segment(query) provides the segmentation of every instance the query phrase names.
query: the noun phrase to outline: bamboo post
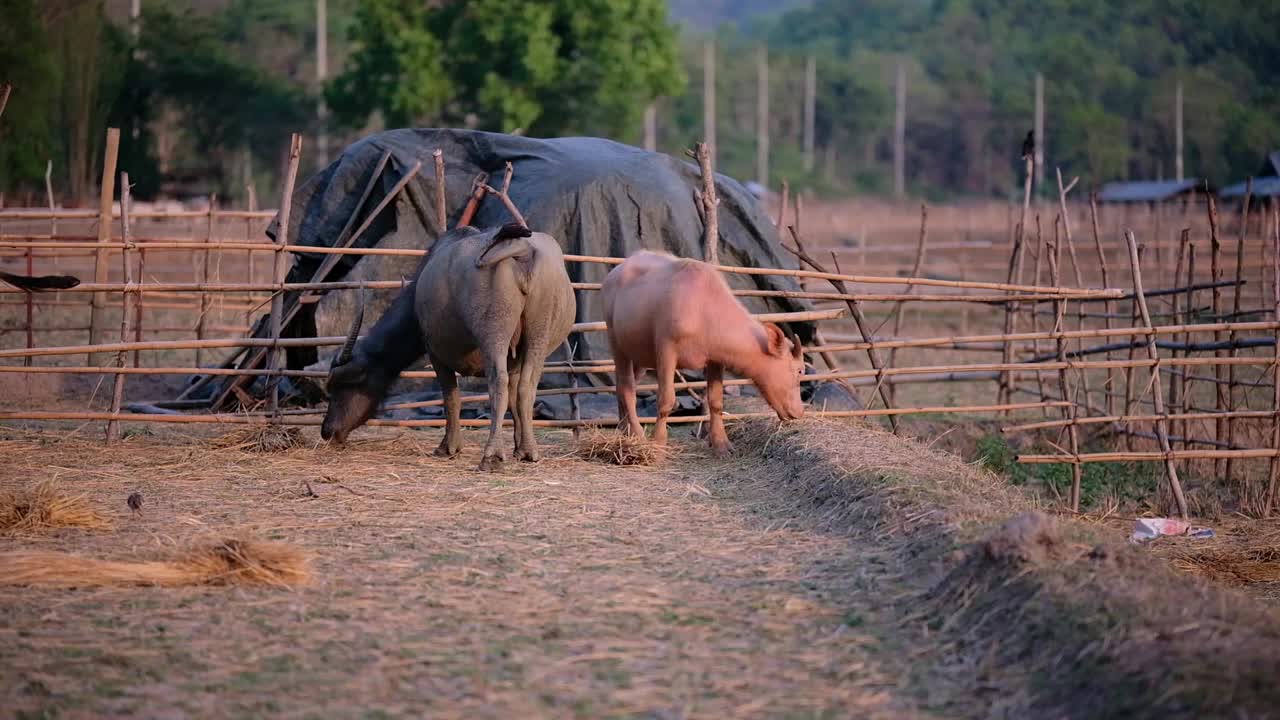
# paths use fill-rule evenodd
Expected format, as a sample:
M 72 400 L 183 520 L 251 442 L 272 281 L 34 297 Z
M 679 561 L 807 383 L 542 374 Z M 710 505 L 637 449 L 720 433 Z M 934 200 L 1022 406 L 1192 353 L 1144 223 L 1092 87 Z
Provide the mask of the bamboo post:
M 283 283 L 285 275 L 285 260 L 284 247 L 288 244 L 292 198 L 300 157 L 302 140 L 300 134 L 294 133 L 291 139 L 288 166 L 282 195 L 278 236 L 276 240 L 278 247 L 274 257 L 273 274 L 274 282 Z M 282 330 L 283 302 L 283 291 L 277 291 L 272 295 L 270 322 L 273 344 L 268 358 L 269 370 L 273 373 L 279 368 L 280 356 L 279 342 Z M 268 399 L 268 411 L 275 417 L 279 412 L 279 378 L 273 374 L 268 381 L 270 388 Z
M 247 271 L 247 276 L 250 282 L 256 281 L 255 264 L 255 252 L 251 249 L 246 251 Z M 253 184 L 246 185 L 248 201 L 248 208 L 250 212 L 255 212 L 257 208 L 256 192 Z M 251 242 L 253 238 L 253 219 L 246 217 L 245 221 L 246 225 L 246 242 Z M 252 317 L 251 313 L 246 313 L 246 322 L 252 322 Z
M 1041 281 L 1043 260 L 1046 253 L 1047 247 L 1043 240 L 1040 216 L 1038 212 L 1035 217 L 1036 225 L 1036 235 L 1035 242 L 1036 252 L 1033 273 L 1033 284 L 1039 285 Z M 1028 305 L 1030 319 L 1031 333 L 1039 333 L 1038 308 L 1038 303 L 1033 302 Z M 1047 397 L 1043 376 L 1037 374 L 1035 380 L 1042 401 Z M 1041 349 L 1040 342 L 1037 340 L 1032 343 L 1033 354 L 1038 357 Z M 1057 227 L 1055 222 L 1055 232 Z
M 1221 246 L 1219 235 L 1217 210 L 1213 195 L 1207 194 L 1211 247 L 1211 281 L 1215 284 L 1222 280 L 1222 270 L 1220 266 Z M 1215 366 L 1215 377 L 1218 382 L 1215 385 L 1216 409 L 1220 412 L 1224 411 L 1227 404 L 1226 369 L 1223 365 Z M 1212 311 L 1216 320 L 1222 313 L 1222 304 L 1221 289 L 1215 285 L 1212 290 Z M 1226 432 L 1226 418 L 1220 418 L 1215 423 L 1215 434 L 1213 439 L 1220 442 L 1225 440 Z M 1215 465 L 1215 473 L 1221 478 L 1225 471 L 1224 460 L 1219 460 Z M 1215 342 L 1223 342 L 1223 333 L 1219 330 L 1215 335 Z M 1221 358 L 1225 357 L 1225 350 L 1217 349 L 1214 357 Z
M 718 247 L 719 243 L 718 218 L 718 207 L 720 203 L 716 190 L 714 171 L 712 163 L 712 148 L 706 143 L 697 143 L 694 152 L 699 165 L 702 179 L 702 195 L 704 226 L 704 260 L 713 265 L 719 265 Z
M 26 347 L 29 349 L 34 347 L 34 293 L 26 293 L 25 304 L 25 323 Z M 34 276 L 34 250 L 28 247 L 24 253 L 25 259 L 26 273 L 29 277 Z M 29 357 L 23 361 L 28 367 L 31 363 L 31 358 Z
M 1066 197 L 1078 182 L 1079 178 L 1074 178 L 1069 184 L 1064 187 L 1060 168 L 1055 168 L 1063 232 L 1069 259 L 1071 263 L 1076 287 L 1081 288 L 1085 286 L 1078 256 L 1075 248 L 1069 213 L 1066 201 Z M 1080 378 L 1083 395 L 1086 399 L 1086 406 L 1090 393 L 1090 385 L 1087 373 L 1081 373 Z M 1083 304 L 1077 303 L 1077 329 L 1085 329 L 1085 310 Z
M 1065 404 L 1062 409 L 1064 419 L 1068 422 L 1067 427 L 1070 452 L 1072 456 L 1072 483 L 1070 493 L 1071 510 L 1079 513 L 1082 470 L 1079 460 L 1079 437 L 1076 422 L 1077 412 L 1067 367 L 1063 367 L 1058 372 L 1059 391 Z M 1054 309 L 1055 319 L 1053 332 L 1057 335 L 1056 348 L 1059 362 L 1065 365 L 1067 358 L 1067 342 L 1061 333 L 1065 330 L 1064 323 L 1065 300 L 1059 299 L 1054 301 Z M 1061 285 L 1060 268 L 1061 248 L 1055 233 L 1055 241 L 1050 249 L 1046 247 L 1051 281 L 1056 286 Z
M 581 421 L 581 413 L 579 396 L 576 391 L 579 387 L 579 377 L 578 373 L 574 372 L 574 361 L 576 353 L 576 343 L 571 345 L 566 338 L 565 344 L 567 349 L 567 363 L 570 375 L 570 386 L 571 392 L 570 397 L 571 417 L 576 422 Z M 572 431 L 573 437 L 576 439 L 580 437 L 580 429 L 576 424 Z M 615 387 L 618 384 L 615 380 Z
M 118 128 L 108 128 L 106 138 L 99 202 L 98 225 L 98 242 L 103 244 L 111 242 L 112 210 L 114 194 L 114 187 L 120 132 Z M 100 343 L 105 319 L 104 309 L 107 301 L 105 292 L 96 292 L 91 300 L 89 345 L 94 345 Z M 99 249 L 95 255 L 94 277 L 96 283 L 106 283 L 108 278 L 107 253 L 105 249 Z M 88 361 L 89 366 L 99 364 L 94 354 L 90 354 Z
M 448 230 L 448 224 L 446 194 L 446 176 L 442 150 L 437 148 L 433 153 L 436 183 L 436 208 L 439 224 L 442 234 Z
M 1188 247 L 1187 269 L 1188 287 L 1185 297 L 1188 316 L 1194 305 L 1194 297 L 1193 280 L 1195 273 L 1196 249 L 1195 243 L 1191 243 Z M 1181 409 L 1185 411 L 1191 406 L 1193 389 L 1192 384 L 1192 377 L 1184 377 L 1184 385 L 1182 389 L 1183 403 Z M 1178 321 L 1187 325 L 1187 329 L 1183 334 L 1184 344 L 1189 345 L 1191 340 L 1190 317 L 1185 317 Z M 1188 429 L 1187 423 L 1183 422 L 1181 429 L 1185 436 Z M 1186 349 L 1183 357 L 1190 358 L 1192 354 L 1192 350 Z
M 915 256 L 910 276 L 915 278 L 920 275 L 926 252 L 928 211 L 927 204 L 921 203 L 921 220 L 919 238 Z M 894 312 L 893 339 L 899 339 L 901 335 L 905 301 L 900 301 L 895 304 Z M 896 385 L 890 383 L 889 390 L 889 400 L 890 406 L 896 406 Z M 897 347 L 889 351 L 888 367 L 892 368 L 896 366 Z M 908 286 L 904 294 L 912 294 L 916 286 Z
M 12 84 L 7 82 L 0 86 L 0 115 L 2 117 L 8 102 L 12 89 Z
M 1013 246 L 1009 261 L 1007 277 L 1007 284 L 1013 284 L 1020 279 L 1024 243 L 1022 231 L 1020 227 L 1015 232 Z M 1016 302 L 1010 301 L 1004 304 L 1005 316 L 1004 335 L 1008 336 L 1014 334 L 1016 327 Z M 1012 372 L 1002 372 L 1000 381 L 999 404 L 1006 404 L 1012 395 L 1013 381 Z M 1006 364 L 1012 363 L 1014 346 L 1007 340 L 1003 340 L 1002 361 Z
M 1172 410 L 1181 413 L 1185 412 L 1186 406 L 1186 395 L 1187 373 L 1171 374 L 1169 386 L 1169 405 Z M 1190 228 L 1184 228 L 1181 234 L 1174 276 L 1174 284 L 1180 283 L 1183 275 L 1183 268 L 1187 265 L 1190 252 Z M 1175 322 L 1186 322 L 1187 320 L 1180 311 L 1179 295 L 1172 296 L 1172 310 Z M 1185 440 L 1188 436 L 1185 421 L 1181 421 L 1171 426 L 1174 434 L 1183 437 L 1185 446 Z M 1175 359 L 1178 353 L 1175 349 L 1171 354 Z M 1190 301 L 1186 308 L 1187 313 L 1191 310 Z
M 1242 284 L 1243 280 L 1245 248 L 1253 187 L 1253 180 L 1251 176 L 1247 181 L 1237 248 L 1235 275 L 1236 284 L 1233 289 L 1232 310 L 1232 320 L 1238 319 L 1241 309 L 1241 303 L 1243 292 Z M 1229 413 L 1235 409 L 1236 366 L 1230 365 L 1227 369 L 1228 383 L 1226 390 L 1226 404 L 1225 411 Z M 1235 446 L 1237 423 L 1235 419 L 1228 417 L 1226 443 L 1231 447 Z M 1225 462 L 1224 478 L 1229 482 L 1233 474 L 1234 464 L 1232 459 L 1228 458 Z M 1238 338 L 1234 330 L 1229 332 L 1228 339 L 1234 344 L 1228 352 L 1230 357 L 1235 357 L 1234 341 Z
M 211 309 L 211 298 L 207 292 L 201 291 L 200 296 L 200 306 L 196 329 L 197 339 L 202 340 L 205 336 L 208 315 Z M 208 215 L 206 229 L 206 243 L 212 243 L 214 237 L 215 223 L 215 207 L 217 200 L 216 194 L 211 194 L 208 198 Z M 201 251 L 200 283 L 209 283 L 211 252 L 206 248 Z M 197 348 L 196 355 L 196 367 L 203 366 L 203 352 Z
M 1102 283 L 1104 287 L 1111 287 L 1108 263 L 1101 241 L 1098 219 L 1097 198 L 1096 193 L 1090 193 L 1090 212 L 1092 231 L 1095 247 L 1099 262 Z M 1104 401 L 1108 415 L 1114 415 L 1114 393 L 1117 375 L 1113 369 L 1107 369 L 1107 381 L 1104 385 Z M 1112 316 L 1116 309 L 1113 302 L 1107 301 L 1104 307 L 1104 328 L 1110 330 L 1112 327 Z M 1110 360 L 1112 356 L 1109 352 L 1106 359 Z
M 1180 515 L 1184 519 L 1188 517 L 1187 505 L 1178 476 L 1168 436 L 1168 415 L 1164 401 L 1163 384 L 1157 380 L 1152 384 L 1155 414 L 1161 418 L 1155 424 L 1156 432 L 1164 458 L 1169 484 Z M 1125 236 L 1128 247 L 1132 273 L 1135 301 L 1139 309 L 1143 326 L 1148 332 L 1145 343 L 1149 359 L 1154 363 L 1150 371 L 1158 377 L 1160 360 L 1154 333 L 1150 332 L 1153 328 L 1143 289 L 1138 246 L 1132 231 L 1127 231 Z
M 143 340 L 144 304 L 142 287 L 145 283 L 146 253 L 145 244 L 139 243 L 137 247 L 138 261 L 138 268 L 137 277 L 139 284 L 134 303 L 134 338 L 137 343 Z M 135 350 L 133 354 L 133 365 L 136 367 L 141 365 L 140 351 Z
M 1133 414 L 1133 407 L 1136 400 L 1135 367 L 1131 365 L 1126 367 L 1124 372 L 1125 384 L 1123 396 L 1124 403 L 1123 414 L 1128 416 Z M 1131 308 L 1131 327 L 1137 326 L 1140 319 L 1139 295 L 1135 292 Z M 1124 439 L 1125 450 L 1133 451 L 1132 442 L 1132 425 L 1126 425 Z M 1137 349 L 1132 337 L 1127 353 L 1127 358 L 1131 363 L 1136 357 Z M 1140 247 L 1137 250 L 1140 262 L 1146 248 Z M 1145 303 L 1145 295 L 1140 299 Z
M 1272 229 L 1273 233 L 1272 259 L 1273 321 L 1280 323 L 1280 206 L 1273 202 L 1272 207 Z M 1274 340 L 1272 369 L 1273 377 L 1273 393 L 1271 445 L 1273 449 L 1280 448 L 1280 324 L 1273 333 Z M 1280 481 L 1280 457 L 1272 456 L 1269 464 L 1268 483 L 1263 503 L 1262 514 L 1264 518 L 1269 518 L 1275 503 L 1278 481 Z
M 131 310 L 130 305 L 134 278 L 130 262 L 130 251 L 132 247 L 129 210 L 131 202 L 128 173 L 121 173 L 120 184 L 122 236 L 125 248 L 121 255 L 123 274 L 126 289 L 122 294 L 122 304 L 120 338 L 120 343 L 127 343 L 130 334 Z M 114 374 L 113 379 L 111 413 L 114 417 L 120 413 L 126 379 L 126 374 Z M 118 421 L 112 420 L 107 424 L 106 435 L 107 442 L 114 442 L 120 440 L 120 430 Z M 116 353 L 116 366 L 122 369 L 125 365 L 126 352 L 122 350 Z

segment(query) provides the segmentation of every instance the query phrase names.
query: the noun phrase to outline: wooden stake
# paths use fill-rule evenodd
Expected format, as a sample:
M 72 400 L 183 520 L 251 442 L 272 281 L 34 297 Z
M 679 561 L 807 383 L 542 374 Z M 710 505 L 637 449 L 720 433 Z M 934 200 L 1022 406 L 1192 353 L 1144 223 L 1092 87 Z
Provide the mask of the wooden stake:
M 1238 317 L 1241 309 L 1241 302 L 1244 290 L 1241 284 L 1243 280 L 1245 250 L 1253 188 L 1253 180 L 1251 176 L 1247 179 L 1245 199 L 1243 203 L 1241 223 L 1237 246 L 1235 275 L 1236 285 L 1233 289 L 1232 318 Z M 1235 409 L 1234 391 L 1236 380 L 1236 366 L 1228 366 L 1227 370 L 1226 403 L 1225 411 L 1229 413 Z M 1227 432 L 1226 442 L 1231 448 L 1235 446 L 1237 424 L 1234 418 L 1226 418 Z M 1225 464 L 1224 480 L 1231 481 L 1234 467 L 1232 459 L 1226 459 Z M 1229 341 L 1235 342 L 1237 335 L 1232 330 L 1228 336 Z M 1241 485 L 1242 501 L 1246 500 L 1247 488 Z M 1229 356 L 1235 356 L 1234 347 L 1228 351 Z
M 1022 230 L 1019 225 L 1014 234 L 1014 244 L 1011 252 L 1008 269 L 1008 285 L 1020 280 L 1024 242 Z M 1013 335 L 1016 328 L 1016 303 L 1011 301 L 1004 304 L 1005 314 L 1004 336 Z M 1013 377 L 1011 373 L 1005 372 L 1001 374 L 999 399 L 998 403 L 1005 404 L 1012 397 Z M 1005 340 L 1002 352 L 1002 360 L 1006 365 L 1012 362 L 1014 349 L 1012 344 Z
M 694 154 L 699 164 L 702 181 L 702 190 L 701 195 L 703 206 L 704 228 L 704 258 L 707 263 L 719 265 L 718 248 L 719 242 L 718 219 L 718 207 L 720 203 L 717 192 L 712 158 L 713 150 L 707 143 L 699 143 L 695 145 Z
M 1148 334 L 1146 344 L 1148 357 L 1154 363 L 1151 372 L 1158 376 L 1152 387 L 1155 414 L 1163 417 L 1156 423 L 1156 432 L 1165 461 L 1169 484 L 1180 515 L 1184 519 L 1188 517 L 1187 503 L 1179 481 L 1172 450 L 1168 437 L 1168 413 L 1164 403 L 1163 384 L 1158 381 L 1159 364 L 1160 360 L 1154 334 Z M 1133 279 L 1134 293 L 1144 327 L 1150 332 L 1152 324 L 1143 289 L 1138 245 L 1132 231 L 1127 231 L 1125 236 L 1128 246 Z
M 1135 384 L 1135 366 L 1131 365 L 1126 368 L 1124 373 L 1125 383 L 1123 396 L 1124 402 L 1123 414 L 1127 416 L 1132 414 L 1137 392 Z M 1135 290 L 1131 311 L 1131 325 L 1138 325 L 1140 318 L 1139 296 Z M 1128 427 L 1124 437 L 1125 450 L 1133 450 L 1132 444 L 1133 438 L 1132 427 Z M 1132 345 L 1128 349 L 1127 358 L 1131 363 L 1136 357 L 1137 347 Z M 1137 251 L 1139 255 L 1139 263 L 1146 248 L 1139 247 Z M 1141 302 L 1145 302 L 1145 296 L 1141 296 Z
M 130 262 L 131 233 L 129 213 L 131 201 L 128 173 L 121 173 L 120 191 L 122 238 L 126 248 L 121 255 L 124 281 L 127 287 L 133 284 L 134 278 Z M 123 306 L 121 318 L 120 343 L 128 342 L 130 331 L 132 293 L 126 290 L 123 294 Z M 126 380 L 125 374 L 115 374 L 113 380 L 111 414 L 116 417 L 120 412 Z M 120 440 L 120 430 L 118 421 L 112 420 L 107 424 L 106 439 L 108 443 Z M 122 369 L 125 365 L 126 352 L 121 350 L 116 353 L 116 366 Z
M 196 337 L 200 340 L 204 339 L 208 315 L 211 310 L 211 296 L 203 290 L 200 294 L 200 309 L 196 329 Z M 216 220 L 215 208 L 217 200 L 216 194 L 211 194 L 208 198 L 208 216 L 206 230 L 206 243 L 213 243 Z M 200 283 L 209 283 L 211 253 L 208 249 L 201 250 Z M 199 348 L 196 352 L 196 366 L 203 366 L 203 353 Z
M 1279 325 L 1273 335 L 1274 339 L 1272 372 L 1273 376 L 1273 392 L 1271 448 L 1280 448 L 1280 206 L 1273 201 L 1272 206 L 1273 213 L 1272 264 L 1273 320 Z M 1280 481 L 1280 457 L 1273 456 L 1270 461 L 1268 484 L 1263 503 L 1262 516 L 1268 519 L 1275 506 L 1277 486 Z
M 1187 402 L 1187 380 L 1186 373 L 1177 373 L 1170 376 L 1169 401 L 1170 408 L 1180 413 L 1185 413 Z M 1191 248 L 1189 228 L 1184 228 L 1181 234 L 1181 241 L 1177 256 L 1177 261 L 1174 276 L 1175 284 L 1181 282 L 1182 276 L 1182 268 L 1190 263 Z M 1180 312 L 1179 295 L 1174 295 L 1172 299 L 1172 306 L 1175 322 L 1187 322 Z M 1172 425 L 1173 434 L 1182 436 L 1184 440 L 1188 437 L 1187 428 L 1185 421 Z M 1191 309 L 1190 297 L 1188 298 L 1187 311 Z M 1172 351 L 1172 357 L 1178 357 L 1177 351 Z M 1184 341 L 1189 344 L 1190 339 L 1188 334 Z
M 106 138 L 98 217 L 98 243 L 109 243 L 111 239 L 111 230 L 113 222 L 112 206 L 113 202 L 115 177 L 120 135 L 119 128 L 108 128 Z M 91 303 L 90 332 L 89 345 L 100 344 L 105 320 L 104 307 L 107 299 L 106 293 L 94 293 Z M 94 278 L 96 283 L 106 283 L 108 278 L 107 254 L 105 250 L 99 250 L 95 256 Z M 88 364 L 93 365 L 98 364 L 97 359 L 91 355 Z
M 437 148 L 433 153 L 436 183 L 436 210 L 440 229 L 442 234 L 448 230 L 448 222 L 446 196 L 446 176 L 442 150 Z
M 1040 216 L 1038 212 L 1035 217 L 1036 225 L 1036 232 L 1035 243 L 1036 251 L 1033 274 L 1033 283 L 1039 285 L 1042 277 L 1042 261 L 1047 252 L 1048 248 L 1043 240 Z M 1038 315 L 1036 311 L 1037 303 L 1031 303 L 1028 307 L 1032 333 L 1039 333 Z M 1047 397 L 1043 376 L 1037 375 L 1035 379 L 1042 400 Z M 1033 353 L 1039 358 L 1041 349 L 1039 341 L 1033 341 Z M 1055 232 L 1057 227 L 1055 222 Z
M 1060 210 L 1066 247 L 1072 268 L 1076 287 L 1085 287 L 1078 256 L 1075 248 L 1066 198 L 1069 193 L 1078 183 L 1078 178 L 1074 178 L 1068 186 L 1064 187 L 1060 168 L 1056 168 L 1056 175 L 1059 198 Z M 1085 312 L 1083 304 L 1077 303 L 1077 329 L 1084 329 L 1085 323 Z M 1087 403 L 1090 392 L 1090 385 L 1087 373 L 1082 373 L 1080 377 L 1082 390 Z
M 1222 280 L 1222 270 L 1220 265 L 1221 245 L 1219 237 L 1217 208 L 1213 195 L 1207 193 L 1211 248 L 1211 281 L 1216 284 Z M 1224 367 L 1219 366 L 1215 368 L 1216 386 L 1216 396 L 1217 408 L 1219 412 L 1225 411 L 1227 390 Z M 1222 300 L 1220 287 L 1214 286 L 1212 294 L 1212 311 L 1215 317 L 1220 317 L 1222 313 Z M 1226 419 L 1218 419 L 1215 423 L 1215 431 L 1214 440 L 1221 442 L 1225 440 L 1226 432 Z M 1215 472 L 1220 479 L 1225 471 L 1224 462 L 1220 461 L 1215 464 Z M 1218 331 L 1215 335 L 1215 342 L 1223 342 L 1223 333 Z M 1215 357 L 1225 357 L 1225 350 L 1215 350 Z
M 289 158 L 282 195 L 278 236 L 276 242 L 280 248 L 275 254 L 273 269 L 273 280 L 278 283 L 284 283 L 286 268 L 286 260 L 283 248 L 288 245 L 292 199 L 300 158 L 302 140 L 301 135 L 294 133 L 291 139 Z M 283 308 L 283 293 L 277 292 L 272 297 L 270 316 L 270 326 L 273 345 L 268 358 L 268 369 L 273 372 L 279 368 L 280 360 L 280 350 L 278 346 L 282 330 Z M 274 416 L 279 414 L 279 378 L 272 376 L 269 381 L 268 411 Z
M 921 203 L 921 220 L 918 244 L 910 276 L 915 277 L 920 276 L 925 257 L 927 237 L 927 231 L 928 209 L 926 203 Z M 901 337 L 901 331 L 905 302 L 897 302 L 893 311 L 894 317 L 893 336 L 896 338 Z M 896 406 L 896 386 L 891 384 L 889 388 L 889 407 Z M 888 364 L 889 368 L 896 367 L 896 357 L 897 349 L 890 349 Z M 912 294 L 915 288 L 914 286 L 908 286 L 905 294 Z
M 1081 483 L 1082 474 L 1079 459 L 1079 446 L 1078 429 L 1075 423 L 1077 413 L 1069 378 L 1068 369 L 1064 368 L 1058 371 L 1059 390 L 1062 398 L 1068 403 L 1062 408 L 1064 418 L 1068 423 L 1067 427 L 1070 452 L 1072 456 L 1072 483 L 1070 493 L 1070 504 L 1073 512 L 1079 512 Z M 1054 303 L 1055 313 L 1055 321 L 1054 332 L 1059 334 L 1056 344 L 1059 363 L 1065 363 L 1067 356 L 1067 344 L 1061 333 L 1065 330 L 1064 323 L 1065 302 L 1057 299 Z M 1046 250 L 1052 283 L 1058 286 L 1061 281 L 1059 269 L 1061 247 L 1056 239 L 1051 250 Z

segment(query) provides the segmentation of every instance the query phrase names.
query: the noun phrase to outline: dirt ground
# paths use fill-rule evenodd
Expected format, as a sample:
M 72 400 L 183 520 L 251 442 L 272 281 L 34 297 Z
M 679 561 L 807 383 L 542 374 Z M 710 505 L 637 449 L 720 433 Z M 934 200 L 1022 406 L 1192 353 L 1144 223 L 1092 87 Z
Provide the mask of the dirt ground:
M 17 717 L 626 717 L 630 718 L 1205 717 L 1238 705 L 1246 718 L 1277 705 L 1280 629 L 1274 609 L 1199 578 L 1167 571 L 1173 556 L 1123 548 L 1123 530 L 1102 523 L 1056 522 L 1041 514 L 990 535 L 1006 519 L 1037 506 L 1033 497 L 953 456 L 859 423 L 808 420 L 778 431 L 758 422 L 735 429 L 736 457 L 717 461 L 681 431 L 676 455 L 654 467 L 618 467 L 579 460 L 568 431 L 541 434 L 547 457 L 538 465 L 510 465 L 498 474 L 475 472 L 482 433 L 468 432 L 464 457 L 449 461 L 430 456 L 440 433 L 364 428 L 344 450 L 321 445 L 311 429 L 303 446 L 275 454 L 214 447 L 218 429 L 136 431 L 115 447 L 101 444 L 97 425 L 0 428 L 0 489 L 51 478 L 84 494 L 112 520 L 112 529 L 0 537 L 0 549 L 42 549 L 120 560 L 157 560 L 197 541 L 245 536 L 288 543 L 312 556 L 312 581 L 298 588 L 235 586 L 58 590 L 0 587 L 0 694 Z M 131 514 L 124 500 L 135 490 L 146 499 L 141 514 Z
M 297 590 L 247 588 L 0 590 L 0 691 L 20 717 L 149 716 L 432 717 L 905 717 L 917 712 L 904 687 L 904 649 L 893 642 L 892 604 L 904 591 L 875 547 L 754 513 L 750 461 L 713 461 L 697 446 L 660 468 L 618 468 L 568 457 L 568 433 L 544 435 L 551 458 L 494 475 L 475 472 L 481 435 L 469 432 L 467 454 L 451 462 L 430 457 L 435 433 L 366 431 L 344 452 L 309 447 L 271 455 L 209 450 L 203 439 L 186 434 L 136 435 L 114 449 L 70 434 L 0 430 L 3 485 L 56 477 L 108 510 L 114 530 L 4 539 L 3 546 L 59 549 L 112 558 L 156 557 L 189 539 L 247 532 L 296 544 L 314 555 L 312 583 Z M 141 516 L 130 515 L 124 499 L 135 490 L 146 498 Z

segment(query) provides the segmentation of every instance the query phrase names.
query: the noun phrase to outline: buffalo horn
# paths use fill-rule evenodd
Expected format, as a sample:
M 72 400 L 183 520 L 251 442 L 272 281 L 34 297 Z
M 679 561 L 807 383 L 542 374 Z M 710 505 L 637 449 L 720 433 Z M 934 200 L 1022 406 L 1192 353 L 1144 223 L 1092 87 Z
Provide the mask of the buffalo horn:
M 355 316 L 347 337 L 334 363 L 334 366 L 343 365 L 351 360 L 354 348 L 360 332 L 363 320 L 365 305 L 365 299 L 363 290 L 362 289 Z

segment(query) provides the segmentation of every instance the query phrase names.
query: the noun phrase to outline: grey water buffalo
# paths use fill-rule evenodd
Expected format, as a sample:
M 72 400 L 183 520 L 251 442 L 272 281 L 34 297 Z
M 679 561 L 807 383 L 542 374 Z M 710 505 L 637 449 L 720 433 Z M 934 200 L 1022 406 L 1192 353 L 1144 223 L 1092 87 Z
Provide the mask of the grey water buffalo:
M 703 370 L 707 381 L 706 397 L 710 420 L 709 441 L 716 454 L 726 454 L 731 449 L 723 423 L 723 374 L 725 369 L 752 380 L 769 406 L 784 420 L 799 418 L 804 413 L 799 388 L 804 369 L 803 352 L 798 340 L 789 339 L 777 325 L 757 322 L 731 292 L 718 270 L 704 263 L 649 251 L 638 252 L 613 269 L 605 278 L 602 289 L 608 335 L 616 368 L 618 410 L 623 429 L 634 435 L 642 434 L 636 409 L 635 378 L 643 369 L 655 369 L 659 386 L 658 413 L 653 439 L 659 444 L 667 441 L 667 421 L 675 405 L 674 377 L 676 369 Z
M 573 325 L 577 305 L 559 244 L 551 237 L 513 224 L 487 231 L 459 227 L 441 237 L 426 258 L 411 289 L 407 288 L 364 340 L 356 344 L 363 312 L 359 310 L 345 344 L 329 374 L 330 401 L 321 436 L 339 441 L 373 415 L 397 375 L 425 352 L 437 373 L 444 396 L 447 432 L 435 454 L 452 457 L 460 451 L 460 397 L 457 375 L 488 377 L 492 421 L 479 468 L 486 470 L 499 468 L 506 458 L 500 439 L 500 427 L 510 402 L 513 406 L 516 458 L 535 462 L 539 456 L 531 425 L 537 384 L 547 356 L 566 339 Z M 403 327 L 404 312 L 414 312 L 421 335 L 416 338 L 391 337 L 388 328 Z

